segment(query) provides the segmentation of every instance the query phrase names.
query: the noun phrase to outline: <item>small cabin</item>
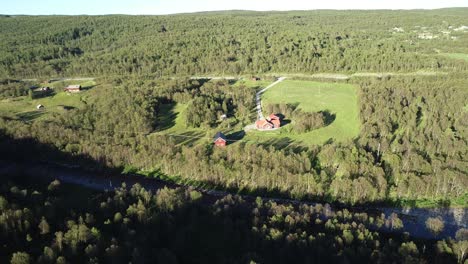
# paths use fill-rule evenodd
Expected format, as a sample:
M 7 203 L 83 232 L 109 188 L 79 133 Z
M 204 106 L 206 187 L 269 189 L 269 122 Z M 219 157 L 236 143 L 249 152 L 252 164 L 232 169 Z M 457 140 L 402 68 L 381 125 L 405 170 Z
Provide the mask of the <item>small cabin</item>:
M 260 78 L 255 76 L 252 76 L 251 79 L 253 81 L 260 81 Z
M 222 147 L 226 146 L 227 142 L 226 136 L 222 133 L 218 131 L 214 137 L 214 145 L 218 147 Z
M 37 105 L 36 108 L 37 110 L 41 110 L 44 109 L 44 106 L 41 104 Z
M 66 92 L 74 93 L 82 91 L 81 90 L 81 85 L 70 85 L 64 88 L 65 93 Z

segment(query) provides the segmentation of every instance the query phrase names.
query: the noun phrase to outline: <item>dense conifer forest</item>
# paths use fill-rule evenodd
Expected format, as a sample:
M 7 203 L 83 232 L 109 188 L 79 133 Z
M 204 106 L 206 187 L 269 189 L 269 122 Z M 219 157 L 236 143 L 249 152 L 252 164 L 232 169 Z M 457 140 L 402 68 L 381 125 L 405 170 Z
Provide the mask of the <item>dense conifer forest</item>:
M 27 94 L 28 83 L 13 80 L 36 77 L 49 79 L 55 76 L 98 76 L 98 84 L 83 100 L 86 106 L 50 115 L 46 118 L 30 119 L 5 114 L 0 120 L 1 127 L 7 134 L 17 138 L 34 138 L 69 153 L 89 156 L 111 167 L 124 167 L 129 165 L 141 170 L 158 170 L 167 175 L 178 175 L 184 179 L 208 183 L 212 186 L 241 190 L 276 192 L 296 198 L 325 199 L 353 203 L 411 200 L 439 201 L 445 204 L 466 204 L 467 190 L 467 85 L 466 72 L 468 63 L 435 54 L 431 49 L 438 44 L 446 52 L 466 52 L 468 34 L 453 30 L 457 38 L 420 39 L 417 30 L 422 27 L 433 33 L 443 27 L 456 28 L 468 20 L 462 8 L 430 11 L 337 11 L 268 13 L 246 12 L 215 13 L 167 16 L 95 16 L 77 17 L 59 16 L 49 17 L 5 16 L 0 18 L 2 39 L 0 63 L 3 77 L 2 94 L 3 98 L 13 98 Z M 309 146 L 298 143 L 282 149 L 275 141 L 256 144 L 237 142 L 225 150 L 214 149 L 208 144 L 182 144 L 169 134 L 155 133 L 167 126 L 167 107 L 176 104 L 187 104 L 184 123 L 187 128 L 203 128 L 206 132 L 202 137 L 210 138 L 217 130 L 229 127 L 240 127 L 254 121 L 255 90 L 242 85 L 232 85 L 227 81 L 194 80 L 167 76 L 206 74 L 272 73 L 279 72 L 295 73 L 377 71 L 404 72 L 420 70 L 444 74 L 353 78 L 344 81 L 359 87 L 361 133 L 357 139 L 344 143 L 331 141 L 321 146 Z M 322 113 L 305 113 L 285 109 L 295 124 L 293 131 L 307 131 L 325 125 Z M 218 123 L 218 116 L 223 113 L 230 115 L 229 122 Z
M 294 206 L 290 204 L 279 204 L 259 198 L 249 201 L 230 195 L 213 201 L 194 190 L 164 188 L 154 192 L 148 191 L 138 185 L 127 188 L 122 187 L 114 192 L 98 193 L 74 186 L 65 185 L 56 180 L 48 184 L 43 182 L 26 185 L 19 175 L 11 175 L 16 181 L 5 182 L 0 190 L 0 242 L 2 246 L 0 260 L 4 263 L 112 263 L 299 263 L 321 262 L 326 263 L 361 262 L 392 263 L 398 262 L 411 263 L 455 263 L 463 258 L 468 232 L 465 228 L 458 231 L 455 239 L 435 241 L 412 239 L 408 236 L 377 232 L 371 230 L 385 225 L 393 229 L 401 228 L 401 222 L 396 215 L 369 216 L 365 213 L 354 213 L 345 209 L 331 212 L 328 204 Z
M 466 41 L 468 37 L 460 31 L 453 30 L 450 36 L 442 34 L 450 25 L 454 29 L 468 24 L 465 8 L 426 11 L 323 11 L 266 13 L 262 12 L 246 12 L 213 13 L 165 16 L 13 16 L 0 17 L 2 39 L 0 41 L 0 77 L 46 77 L 59 75 L 72 76 L 90 75 L 95 76 L 124 75 L 129 74 L 159 76 L 210 74 L 256 74 L 270 72 L 278 73 L 329 72 L 350 72 L 365 71 L 378 72 L 467 69 L 467 64 L 442 56 L 432 56 L 435 48 L 447 53 L 467 53 Z M 418 38 L 426 32 L 440 37 L 429 40 Z M 403 28 L 402 33 L 394 28 Z
M 434 10 L 374 11 L 215 12 L 161 16 L 0 16 L 0 158 L 68 164 L 97 172 L 114 171 L 132 172 L 182 185 L 224 190 L 234 193 L 286 198 L 344 205 L 442 206 L 467 208 L 468 201 L 468 62 L 462 55 L 468 53 L 468 8 Z M 325 219 L 318 217 L 325 208 L 245 200 L 235 195 L 213 200 L 190 188 L 162 189 L 153 193 L 138 186 L 89 194 L 92 199 L 79 203 L 81 188 L 53 182 L 48 186 L 21 181 L 23 175 L 12 175 L 0 188 L 0 262 L 81 263 L 121 262 L 126 263 L 253 263 L 292 262 L 463 263 L 466 258 L 467 229 L 461 229 L 456 238 L 435 241 L 373 231 L 372 227 L 385 224 L 386 219 L 372 218 L 343 210 Z M 336 113 L 328 111 L 306 112 L 295 104 L 280 103 L 264 105 L 265 112 L 281 114 L 286 122 L 284 129 L 267 140 L 253 140 L 243 129 L 256 121 L 256 92 L 280 77 L 356 87 L 359 135 L 348 140 L 336 140 L 332 137 L 323 144 L 313 144 L 287 137 L 324 128 L 334 122 Z M 213 146 L 212 138 L 219 130 L 227 133 L 228 145 L 223 148 Z M 82 91 L 76 94 L 62 92 L 66 85 L 79 83 L 77 77 L 86 77 Z M 427 225 L 437 231 L 441 224 L 437 219 L 428 219 Z M 51 86 L 50 93 L 41 93 L 41 88 Z

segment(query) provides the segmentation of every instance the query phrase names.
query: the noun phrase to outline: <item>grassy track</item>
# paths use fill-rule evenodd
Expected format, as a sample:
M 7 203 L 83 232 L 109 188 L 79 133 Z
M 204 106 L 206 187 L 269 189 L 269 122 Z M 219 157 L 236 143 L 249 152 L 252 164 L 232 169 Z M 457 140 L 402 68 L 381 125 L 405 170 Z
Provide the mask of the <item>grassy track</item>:
M 353 139 L 359 134 L 360 129 L 357 87 L 347 84 L 314 82 L 308 81 L 287 80 L 268 90 L 263 96 L 261 104 L 266 105 L 270 103 L 297 103 L 299 108 L 305 111 L 312 112 L 327 110 L 336 116 L 335 120 L 328 126 L 312 131 L 306 133 L 298 134 L 288 132 L 287 125 L 280 130 L 269 132 L 256 132 L 249 133 L 248 138 L 254 140 L 270 139 L 280 137 L 301 141 L 307 144 L 322 144 L 330 140 L 341 142 Z
M 462 53 L 441 53 L 441 55 L 451 58 L 456 59 L 468 61 L 468 54 Z
M 274 81 L 264 80 L 254 81 L 249 79 L 246 79 L 238 81 L 233 85 L 236 86 L 245 85 L 245 86 L 257 89 L 260 89 L 265 87 L 272 83 Z

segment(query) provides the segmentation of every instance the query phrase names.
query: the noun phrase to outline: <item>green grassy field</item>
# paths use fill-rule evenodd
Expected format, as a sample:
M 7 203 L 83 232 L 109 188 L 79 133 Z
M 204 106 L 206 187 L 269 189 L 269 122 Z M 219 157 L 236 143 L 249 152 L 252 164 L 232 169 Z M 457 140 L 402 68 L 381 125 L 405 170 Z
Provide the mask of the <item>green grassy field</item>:
M 63 87 L 69 84 L 81 84 L 84 89 L 88 89 L 93 87 L 97 84 L 93 81 L 75 81 L 71 82 L 59 82 L 48 84 L 49 87 L 54 88 L 54 93 L 50 96 L 34 99 L 31 100 L 28 96 L 6 99 L 0 101 L 0 113 L 5 116 L 16 117 L 28 121 L 38 118 L 46 118 L 48 113 L 59 113 L 64 112 L 66 108 L 81 108 L 84 104 L 83 100 L 88 92 L 89 91 L 85 90 L 79 93 L 72 94 L 61 91 Z M 39 104 L 43 105 L 45 109 L 37 110 L 36 108 Z
M 175 142 L 182 145 L 194 144 L 205 139 L 206 135 L 204 130 L 199 128 L 187 128 L 185 124 L 185 120 L 187 112 L 187 104 L 176 103 L 172 104 L 166 104 L 161 106 L 157 121 L 158 127 L 153 135 L 156 136 L 162 134 L 168 135 L 174 138 Z
M 468 54 L 462 53 L 441 53 L 441 55 L 451 58 L 456 59 L 468 61 Z
M 305 111 L 311 112 L 315 112 L 327 110 L 331 113 L 336 115 L 335 120 L 329 125 L 325 127 L 305 133 L 297 134 L 288 132 L 287 125 L 281 129 L 275 131 L 267 132 L 253 131 L 248 133 L 246 139 L 251 140 L 270 140 L 273 138 L 289 138 L 293 140 L 301 141 L 307 144 L 322 144 L 331 139 L 337 142 L 343 142 L 352 139 L 359 135 L 360 127 L 357 88 L 353 85 L 337 83 L 327 83 L 308 81 L 286 80 L 266 91 L 262 98 L 262 104 L 266 105 L 270 103 L 297 103 L 299 108 Z

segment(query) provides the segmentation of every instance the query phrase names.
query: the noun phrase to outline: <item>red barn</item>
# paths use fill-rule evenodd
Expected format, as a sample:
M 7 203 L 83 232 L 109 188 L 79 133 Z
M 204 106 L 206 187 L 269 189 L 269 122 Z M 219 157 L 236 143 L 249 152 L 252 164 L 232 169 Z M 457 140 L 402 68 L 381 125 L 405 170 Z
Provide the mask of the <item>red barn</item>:
M 273 124 L 266 120 L 257 120 L 255 124 L 256 128 L 262 130 L 266 130 L 275 128 Z
M 227 140 L 226 141 L 226 136 L 222 133 L 221 132 L 217 132 L 215 136 L 214 137 L 214 145 L 218 147 L 222 147 L 226 146 Z
M 78 92 L 80 92 L 81 88 L 81 85 L 70 85 L 66 87 L 65 86 L 64 91 L 73 93 Z
M 275 114 L 271 114 L 269 117 L 270 120 L 269 120 L 274 126 L 274 128 L 280 128 L 281 124 L 280 118 L 276 115 Z
M 255 123 L 255 127 L 259 130 L 269 130 L 276 129 L 281 127 L 281 122 L 280 117 L 274 114 L 271 114 L 266 120 L 262 119 L 257 120 Z

